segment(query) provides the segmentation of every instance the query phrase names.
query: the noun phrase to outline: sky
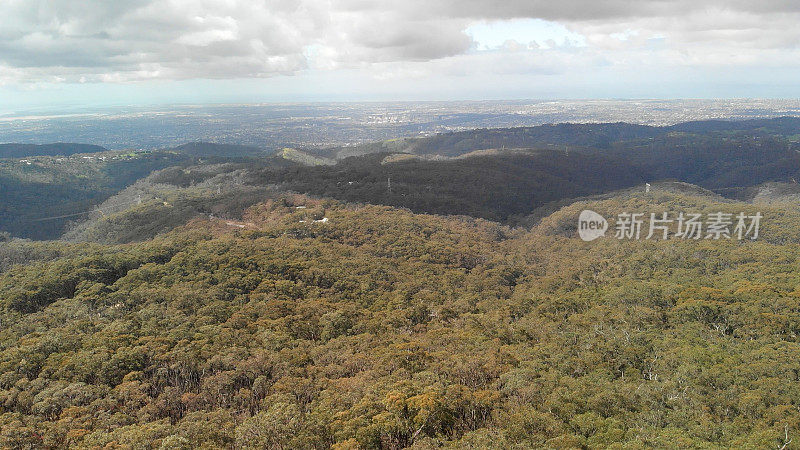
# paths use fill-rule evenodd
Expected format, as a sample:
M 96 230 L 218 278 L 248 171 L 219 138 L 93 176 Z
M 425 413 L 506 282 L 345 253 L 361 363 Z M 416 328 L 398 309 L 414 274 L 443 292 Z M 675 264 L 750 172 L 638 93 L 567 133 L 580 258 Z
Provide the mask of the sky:
M 0 112 L 74 107 L 259 102 L 537 99 L 627 98 L 800 98 L 800 63 L 800 2 L 793 0 L 504 0 L 165 0 L 0 0 Z

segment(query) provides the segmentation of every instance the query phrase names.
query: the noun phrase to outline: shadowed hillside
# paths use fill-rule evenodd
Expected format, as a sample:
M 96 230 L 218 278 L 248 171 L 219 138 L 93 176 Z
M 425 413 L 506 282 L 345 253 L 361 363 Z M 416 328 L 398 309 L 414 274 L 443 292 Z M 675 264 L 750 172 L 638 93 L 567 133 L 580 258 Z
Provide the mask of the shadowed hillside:
M 9 143 L 7 144 L 0 144 L 0 158 L 13 158 L 31 156 L 67 156 L 80 153 L 97 153 L 107 151 L 106 149 L 100 146 L 87 144 L 65 143 L 41 144 L 43 145 L 31 144 L 23 144 Z

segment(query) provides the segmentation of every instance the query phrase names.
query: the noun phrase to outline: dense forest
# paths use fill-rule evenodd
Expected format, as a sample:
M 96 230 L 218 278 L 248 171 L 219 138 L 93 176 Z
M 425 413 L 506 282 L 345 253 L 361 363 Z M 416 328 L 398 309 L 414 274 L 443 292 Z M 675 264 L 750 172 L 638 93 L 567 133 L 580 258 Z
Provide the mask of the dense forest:
M 522 128 L 470 131 L 309 152 L 288 148 L 276 153 L 253 147 L 196 142 L 156 152 L 102 152 L 65 157 L 43 156 L 0 160 L 0 230 L 22 238 L 55 239 L 67 233 L 75 239 L 74 227 L 92 228 L 101 218 L 121 212 L 115 205 L 139 206 L 125 191 L 137 181 L 159 186 L 143 198 L 163 205 L 165 196 L 182 203 L 187 196 L 193 198 L 180 214 L 157 214 L 163 224 L 140 236 L 149 237 L 197 216 L 219 210 L 220 200 L 207 192 L 186 189 L 209 180 L 196 178 L 219 164 L 230 164 L 229 178 L 236 178 L 236 184 L 218 178 L 217 185 L 229 198 L 240 198 L 236 212 L 259 201 L 252 194 L 276 188 L 349 201 L 405 207 L 415 212 L 469 215 L 514 225 L 523 223 L 540 208 L 585 196 L 658 180 L 673 179 L 695 184 L 737 199 L 749 188 L 768 182 L 795 182 L 800 176 L 800 118 L 779 118 L 736 122 L 714 121 L 685 123 L 665 128 L 625 124 L 564 124 Z M 100 240 L 124 242 L 138 237 L 128 229 L 125 239 L 115 239 L 113 226 L 93 234 L 107 236 Z M 153 212 L 138 208 L 138 220 Z M 153 172 L 172 167 L 163 173 Z
M 15 158 L 33 156 L 66 156 L 83 153 L 96 153 L 108 151 L 104 147 L 87 144 L 65 143 L 44 144 L 40 145 L 34 144 L 17 144 L 8 143 L 4 144 L 0 144 L 0 158 Z
M 427 137 L 394 139 L 381 142 L 323 149 L 305 149 L 316 155 L 340 159 L 372 153 L 399 152 L 421 155 L 459 156 L 478 150 L 509 148 L 530 148 L 544 145 L 602 149 L 610 148 L 616 143 L 662 137 L 672 134 L 683 133 L 722 139 L 739 136 L 755 136 L 760 137 L 777 136 L 790 137 L 796 141 L 800 127 L 800 118 L 792 117 L 735 121 L 723 121 L 717 120 L 686 122 L 670 126 L 659 127 L 622 123 L 599 123 L 593 124 L 567 123 L 500 129 L 480 129 L 439 134 Z
M 569 232 L 579 210 L 588 207 L 606 214 L 621 210 L 754 211 L 754 206 L 710 196 L 636 190 L 567 207 L 528 232 L 477 219 L 437 217 L 377 206 L 356 206 L 294 195 L 282 196 L 250 208 L 240 222 L 200 219 L 153 240 L 125 245 L 16 243 L 4 259 L 32 259 L 27 265 L 6 266 L 0 278 L 2 301 L 0 344 L 0 446 L 12 448 L 550 448 L 779 448 L 800 431 L 800 344 L 798 211 L 784 206 L 764 208 L 764 238 L 756 241 L 619 241 L 611 238 L 584 244 Z
M 481 130 L 406 141 L 441 153 L 395 148 L 324 156 L 290 148 L 271 155 L 256 148 L 197 143 L 158 152 L 110 152 L 0 160 L 0 448 L 258 449 L 619 448 L 800 448 L 800 184 L 799 124 L 792 119 L 739 122 L 702 122 L 659 128 L 613 124 L 563 125 L 511 130 Z M 666 239 L 615 239 L 615 218 L 622 213 L 764 215 L 757 239 L 683 239 L 669 228 Z M 585 243 L 577 235 L 579 213 L 589 208 L 612 223 L 605 238 Z M 50 226 L 39 218 L 64 215 Z
M 120 243 L 146 239 L 197 217 L 211 215 L 239 219 L 242 211 L 274 191 L 292 191 L 351 202 L 387 205 L 408 208 L 414 212 L 478 217 L 513 225 L 529 224 L 544 211 L 549 213 L 583 196 L 599 194 L 663 179 L 686 181 L 733 198 L 744 198 L 750 190 L 768 182 L 793 183 L 800 175 L 800 154 L 792 143 L 778 137 L 755 138 L 748 136 L 721 139 L 677 133 L 652 139 L 625 141 L 607 149 L 510 149 L 492 152 L 479 152 L 456 158 L 433 159 L 404 154 L 379 153 L 346 158 L 333 165 L 303 165 L 278 157 L 218 165 L 187 166 L 159 171 L 110 199 L 106 203 L 131 205 L 137 196 L 145 200 L 142 207 L 109 208 L 65 234 L 68 239 Z
M 793 184 L 800 176 L 800 152 L 788 136 L 752 134 L 717 136 L 672 132 L 658 137 L 617 142 L 605 149 L 571 147 L 556 149 L 546 145 L 537 149 L 511 149 L 473 152 L 457 158 L 428 157 L 406 154 L 378 153 L 346 158 L 335 164 L 297 164 L 298 156 L 292 153 L 287 161 L 282 155 L 260 160 L 258 167 L 252 162 L 243 162 L 210 171 L 207 165 L 160 171 L 140 183 L 150 188 L 136 189 L 146 199 L 172 199 L 168 208 L 160 202 L 94 219 L 68 235 L 70 239 L 110 242 L 128 242 L 154 236 L 153 231 L 163 231 L 196 217 L 212 214 L 238 219 L 242 209 L 256 203 L 265 192 L 285 190 L 338 199 L 344 201 L 405 207 L 415 212 L 479 217 L 512 225 L 524 225 L 581 197 L 666 179 L 689 182 L 733 198 L 743 198 L 763 183 L 774 182 Z M 111 203 L 132 200 L 132 191 L 110 199 Z M 235 197 L 236 208 L 224 208 Z M 132 222 L 143 226 L 131 227 Z
M 443 161 L 431 161 L 412 159 L 383 163 L 386 153 L 348 158 L 333 166 L 299 166 L 277 169 L 268 166 L 251 178 L 252 184 L 280 184 L 291 190 L 349 201 L 402 206 L 419 212 L 468 215 L 503 222 L 513 215 L 523 215 L 548 202 L 614 190 L 644 182 L 641 172 L 626 162 L 601 156 L 590 158 L 578 154 L 566 155 L 557 151 L 540 151 L 502 154 Z
M 54 239 L 60 237 L 74 224 L 119 208 L 107 208 L 122 202 L 126 208 L 138 203 L 133 199 L 108 203 L 108 199 L 160 169 L 171 168 L 176 172 L 171 177 L 179 186 L 183 181 L 194 182 L 191 175 L 180 178 L 179 174 L 187 166 L 214 166 L 221 163 L 245 163 L 252 170 L 262 167 L 269 154 L 263 150 L 253 147 L 196 142 L 157 152 L 144 151 L 140 152 L 106 151 L 101 147 L 76 144 L 30 145 L 6 145 L 26 154 L 24 159 L 0 159 L 0 229 L 17 237 L 37 239 Z M 282 162 L 273 158 L 270 163 L 281 168 Z M 194 172 L 203 173 L 205 168 Z
M 69 221 L 81 219 L 97 205 L 139 179 L 148 175 L 154 170 L 179 164 L 184 157 L 174 154 L 163 153 L 147 154 L 124 154 L 117 152 L 59 158 L 46 156 L 28 157 L 24 160 L 0 159 L 0 229 L 19 237 L 38 239 L 52 239 L 61 235 Z
M 478 153 L 455 159 L 435 160 L 402 157 L 387 163 L 386 153 L 345 158 L 333 166 L 299 166 L 277 169 L 268 165 L 251 179 L 254 184 L 275 183 L 295 191 L 351 201 L 407 207 L 416 212 L 443 214 L 460 214 L 513 223 L 547 203 L 609 191 L 657 180 L 673 179 L 688 182 L 732 196 L 741 189 L 770 181 L 790 182 L 800 178 L 800 148 L 780 137 L 755 138 L 750 136 L 719 138 L 678 133 L 650 139 L 619 142 L 607 149 L 527 150 L 509 150 L 486 154 Z

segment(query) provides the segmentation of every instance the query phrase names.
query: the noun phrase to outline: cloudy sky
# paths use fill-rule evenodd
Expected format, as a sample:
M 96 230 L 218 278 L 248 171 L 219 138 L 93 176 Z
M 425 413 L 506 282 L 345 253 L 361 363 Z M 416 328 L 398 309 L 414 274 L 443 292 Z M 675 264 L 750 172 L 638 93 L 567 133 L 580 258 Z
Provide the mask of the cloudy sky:
M 359 100 L 427 100 L 470 99 L 800 97 L 797 72 L 800 67 L 800 2 L 793 0 L 503 0 L 0 0 L 0 110 L 70 105 L 105 105 L 231 102 Z

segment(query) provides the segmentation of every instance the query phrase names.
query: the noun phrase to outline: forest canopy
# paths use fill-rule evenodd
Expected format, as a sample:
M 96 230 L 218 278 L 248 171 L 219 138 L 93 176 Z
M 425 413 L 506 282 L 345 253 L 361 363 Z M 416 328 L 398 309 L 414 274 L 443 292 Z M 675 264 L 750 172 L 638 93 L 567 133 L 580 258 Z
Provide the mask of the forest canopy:
M 720 202 L 716 197 L 665 192 L 645 194 L 638 190 L 565 208 L 528 232 L 484 220 L 430 216 L 379 206 L 356 206 L 299 196 L 284 196 L 250 208 L 241 221 L 202 219 L 155 239 L 128 245 L 52 244 L 31 251 L 31 263 L 11 266 L 0 277 L 3 296 L 0 338 L 0 445 L 8 447 L 255 448 L 476 448 L 779 447 L 799 431 L 800 324 L 797 225 L 800 213 L 766 206 L 764 241 L 620 241 L 609 238 L 586 244 L 563 230 L 583 206 L 603 212 L 626 208 L 733 208 L 753 211 L 754 205 Z M 45 250 L 56 256 L 49 261 L 35 257 Z
M 0 253 L 0 448 L 248 448 L 388 449 L 483 448 L 796 448 L 800 440 L 800 260 L 800 156 L 793 119 L 694 123 L 659 128 L 612 124 L 559 125 L 525 129 L 483 130 L 349 148 L 352 155 L 286 149 L 267 158 L 258 148 L 197 143 L 157 152 L 112 152 L 0 160 L 1 212 Z M 669 229 L 665 239 L 616 239 L 612 226 L 620 213 L 676 215 L 681 212 L 762 218 L 757 239 L 682 239 Z M 612 220 L 607 236 L 588 243 L 578 237 L 578 218 L 585 209 Z M 29 241 L 20 236 L 63 239 Z M 53 224 L 36 219 L 60 216 Z

